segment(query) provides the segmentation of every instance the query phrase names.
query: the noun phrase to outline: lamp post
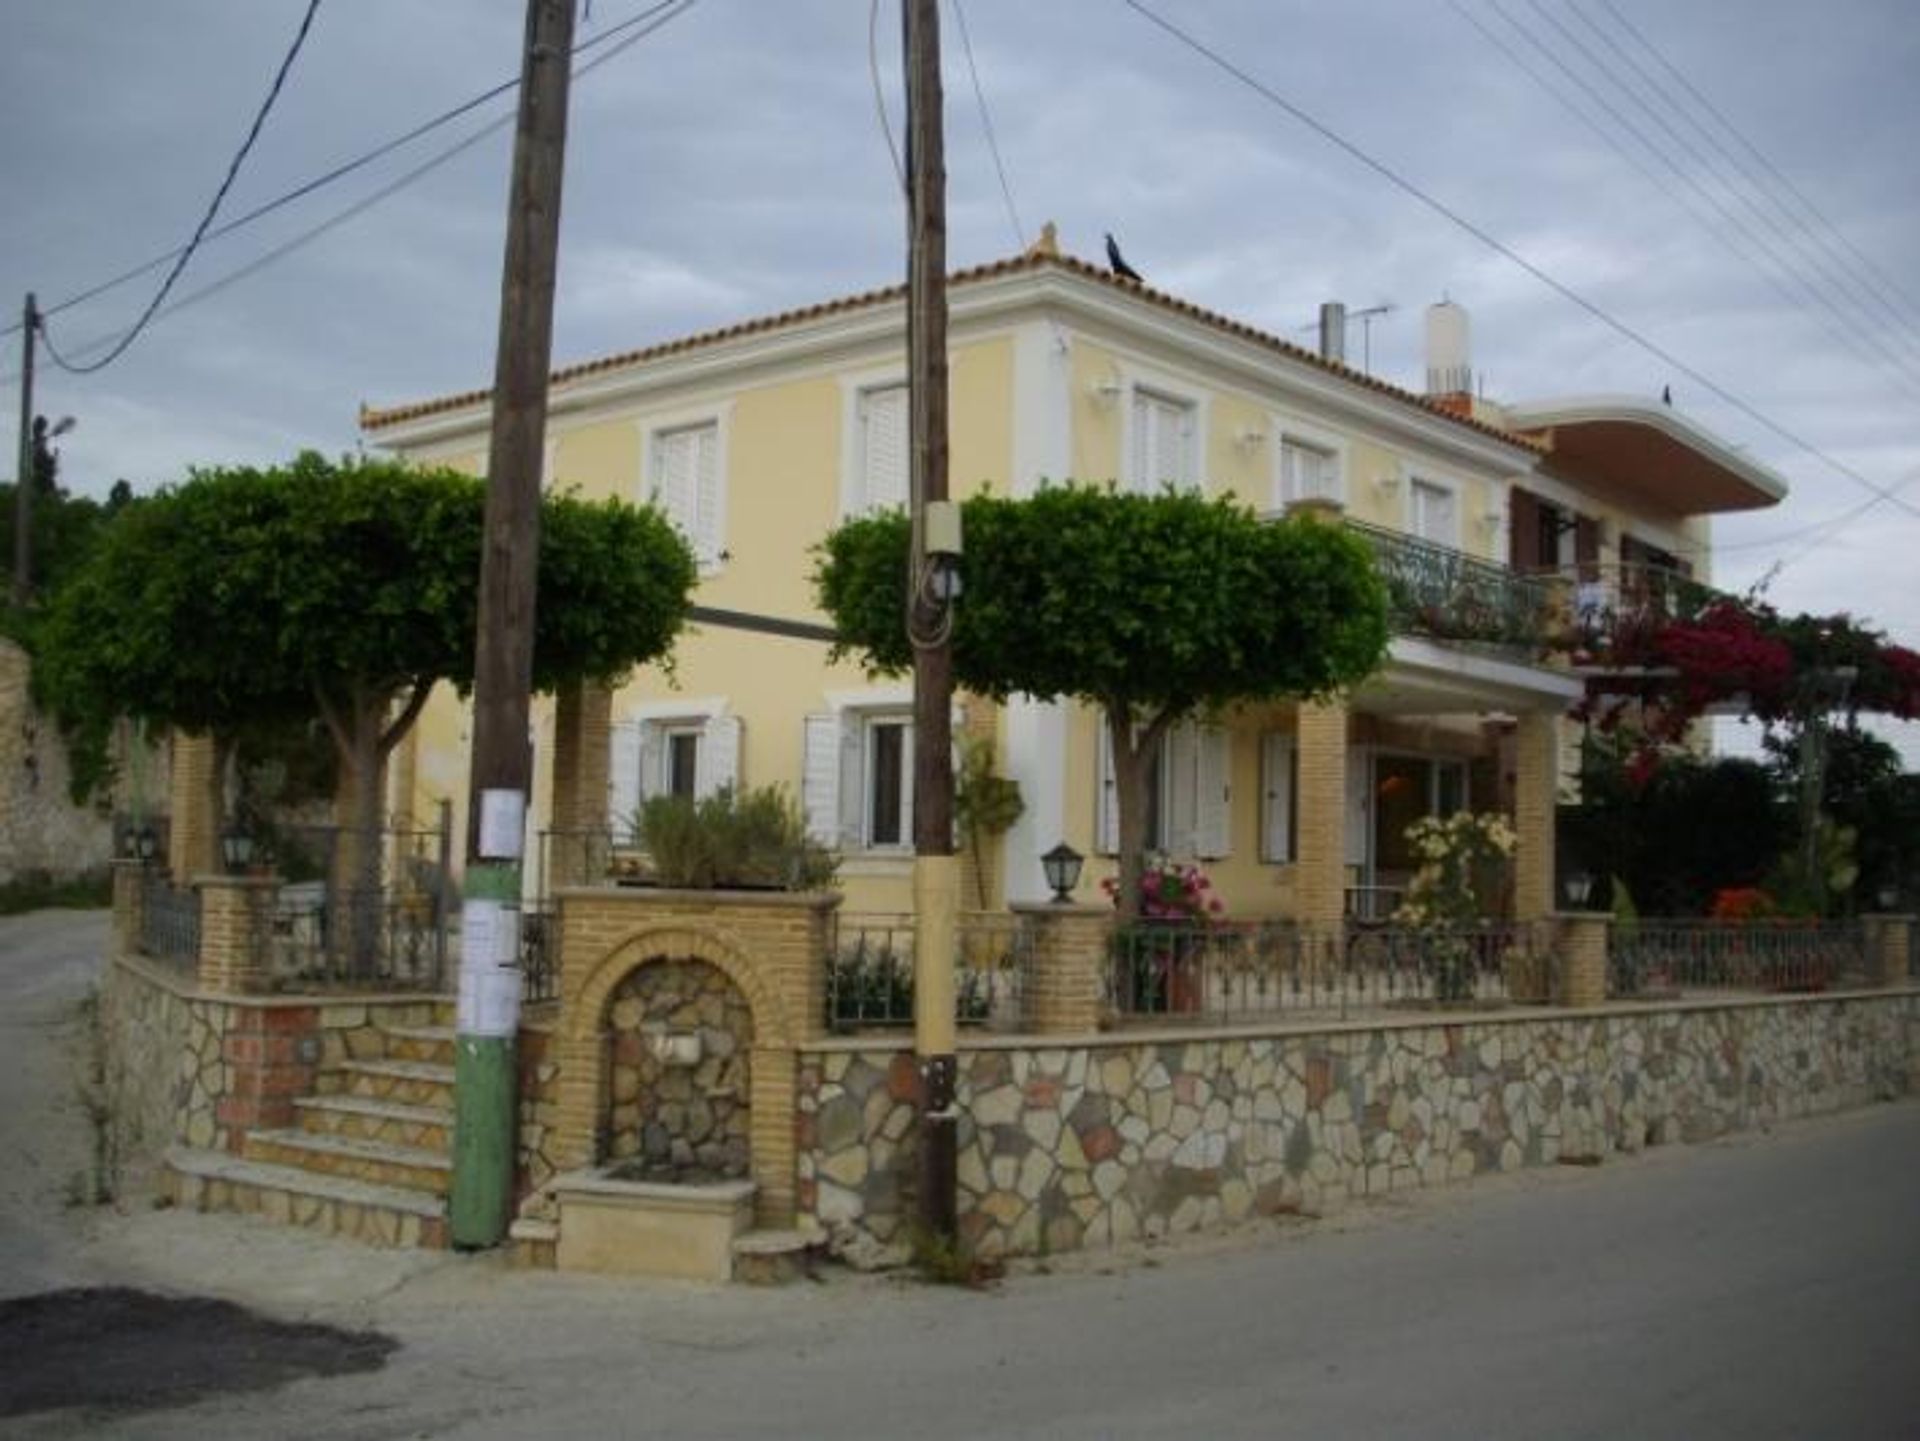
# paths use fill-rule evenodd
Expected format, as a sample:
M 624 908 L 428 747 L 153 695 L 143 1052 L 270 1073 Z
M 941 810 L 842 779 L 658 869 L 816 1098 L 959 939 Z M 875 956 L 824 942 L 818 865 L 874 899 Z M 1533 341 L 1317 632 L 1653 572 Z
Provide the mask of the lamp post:
M 254 847 L 253 838 L 237 820 L 221 836 L 221 846 L 224 863 L 229 874 L 243 874 L 251 863 Z
M 1073 890 L 1077 887 L 1085 859 L 1063 841 L 1042 856 L 1041 861 L 1047 885 L 1054 891 L 1054 903 L 1063 905 L 1071 902 Z
M 1586 871 L 1574 871 L 1567 874 L 1563 881 L 1563 889 L 1570 911 L 1585 911 L 1592 889 L 1592 876 Z

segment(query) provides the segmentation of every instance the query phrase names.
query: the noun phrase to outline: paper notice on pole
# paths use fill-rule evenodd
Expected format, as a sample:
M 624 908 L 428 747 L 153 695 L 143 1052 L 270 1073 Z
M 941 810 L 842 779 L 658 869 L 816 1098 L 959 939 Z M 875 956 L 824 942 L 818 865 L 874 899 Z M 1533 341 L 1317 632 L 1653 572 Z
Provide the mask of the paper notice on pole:
M 472 1024 L 462 1028 L 464 1034 L 483 1037 L 512 1037 L 518 1029 L 521 979 L 517 970 L 494 969 L 477 973 Z
M 486 898 L 469 898 L 463 902 L 461 950 L 456 1018 L 456 1029 L 461 1035 L 510 1036 L 517 1028 L 521 978 L 519 968 L 520 909 Z
M 487 789 L 483 791 L 478 844 L 478 855 L 484 859 L 520 859 L 524 850 L 524 827 L 526 798 L 522 791 L 508 789 Z

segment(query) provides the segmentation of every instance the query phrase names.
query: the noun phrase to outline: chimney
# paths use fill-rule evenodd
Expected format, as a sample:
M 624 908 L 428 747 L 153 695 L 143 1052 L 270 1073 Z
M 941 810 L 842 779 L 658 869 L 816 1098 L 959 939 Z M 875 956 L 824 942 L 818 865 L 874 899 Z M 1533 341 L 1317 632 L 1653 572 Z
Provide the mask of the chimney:
M 1322 304 L 1319 311 L 1319 355 L 1325 360 L 1342 365 L 1346 363 L 1345 343 L 1346 335 L 1346 311 L 1342 302 L 1330 301 Z
M 1448 299 L 1429 307 L 1426 314 L 1426 392 L 1429 397 L 1465 397 L 1470 401 L 1473 388 L 1473 378 L 1470 360 L 1468 312 Z

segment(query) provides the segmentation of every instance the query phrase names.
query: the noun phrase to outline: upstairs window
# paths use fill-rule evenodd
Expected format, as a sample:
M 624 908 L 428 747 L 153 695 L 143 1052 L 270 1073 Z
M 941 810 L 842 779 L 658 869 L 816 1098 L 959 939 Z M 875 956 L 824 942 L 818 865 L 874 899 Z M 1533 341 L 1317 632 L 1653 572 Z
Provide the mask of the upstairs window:
M 1309 499 L 1340 500 L 1339 456 L 1333 448 L 1314 444 L 1290 436 L 1282 438 L 1280 446 L 1280 498 L 1283 505 Z
M 903 383 L 861 389 L 856 400 L 857 446 L 852 514 L 866 514 L 881 510 L 905 508 L 909 503 L 910 479 L 910 439 L 908 389 Z
M 1439 545 L 1456 546 L 1458 539 L 1458 522 L 1455 496 L 1451 489 L 1427 480 L 1413 479 L 1409 486 L 1408 529 L 1416 537 Z
M 703 569 L 718 564 L 723 546 L 719 464 L 719 426 L 714 420 L 660 431 L 652 437 L 648 498 L 657 505 L 688 541 Z
M 1193 403 L 1140 388 L 1133 393 L 1130 420 L 1130 443 L 1128 488 L 1136 493 L 1155 494 L 1170 484 L 1177 489 L 1190 489 L 1198 482 L 1196 408 Z

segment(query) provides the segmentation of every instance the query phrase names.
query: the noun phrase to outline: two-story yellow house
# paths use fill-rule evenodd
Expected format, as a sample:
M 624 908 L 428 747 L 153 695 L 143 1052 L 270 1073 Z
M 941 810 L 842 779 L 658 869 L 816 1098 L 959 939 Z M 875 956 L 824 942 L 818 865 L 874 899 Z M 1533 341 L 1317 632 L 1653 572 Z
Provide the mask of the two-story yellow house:
M 1411 866 L 1403 831 L 1415 817 L 1465 807 L 1514 811 L 1521 834 L 1512 907 L 1523 917 L 1553 908 L 1553 812 L 1578 678 L 1554 644 L 1643 597 L 1661 575 L 1707 575 L 1711 514 L 1777 503 L 1785 483 L 1661 404 L 1605 398 L 1495 406 L 1473 399 L 1463 311 L 1445 304 L 1428 313 L 1429 394 L 1415 395 L 1343 363 L 1339 310 L 1328 307 L 1317 353 L 1056 252 L 1050 231 L 1030 253 L 956 274 L 950 286 L 951 486 L 958 497 L 986 488 L 1018 496 L 1064 476 L 1147 490 L 1170 484 L 1232 493 L 1266 514 L 1304 503 L 1339 511 L 1373 541 L 1393 591 L 1397 634 L 1386 669 L 1338 706 L 1260 706 L 1198 719 L 1172 733 L 1158 764 L 1151 833 L 1160 850 L 1204 863 L 1234 914 L 1328 920 L 1387 907 Z M 810 591 L 811 547 L 844 518 L 907 498 L 904 290 L 892 287 L 559 369 L 550 388 L 548 483 L 660 505 L 684 531 L 700 559 L 697 624 L 680 642 L 673 676 L 648 668 L 610 698 L 605 809 L 617 833 L 646 795 L 778 782 L 801 798 L 813 831 L 839 848 L 851 908 L 902 911 L 908 903 L 912 735 L 909 688 L 827 660 L 830 637 Z M 1074 704 L 962 700 L 967 730 L 992 737 L 1003 772 L 1020 782 L 1026 815 L 975 867 L 990 903 L 1046 897 L 1039 856 L 1061 840 L 1096 858 L 1114 848 L 1110 768 L 1093 711 Z M 483 470 L 490 397 L 478 391 L 362 412 L 367 439 L 412 459 Z M 415 814 L 466 789 L 468 714 L 450 695 L 436 697 L 393 766 L 394 809 Z M 538 711 L 535 826 L 579 825 L 579 809 L 554 806 L 552 707 Z M 1088 899 L 1104 870 L 1096 861 L 1081 883 Z

